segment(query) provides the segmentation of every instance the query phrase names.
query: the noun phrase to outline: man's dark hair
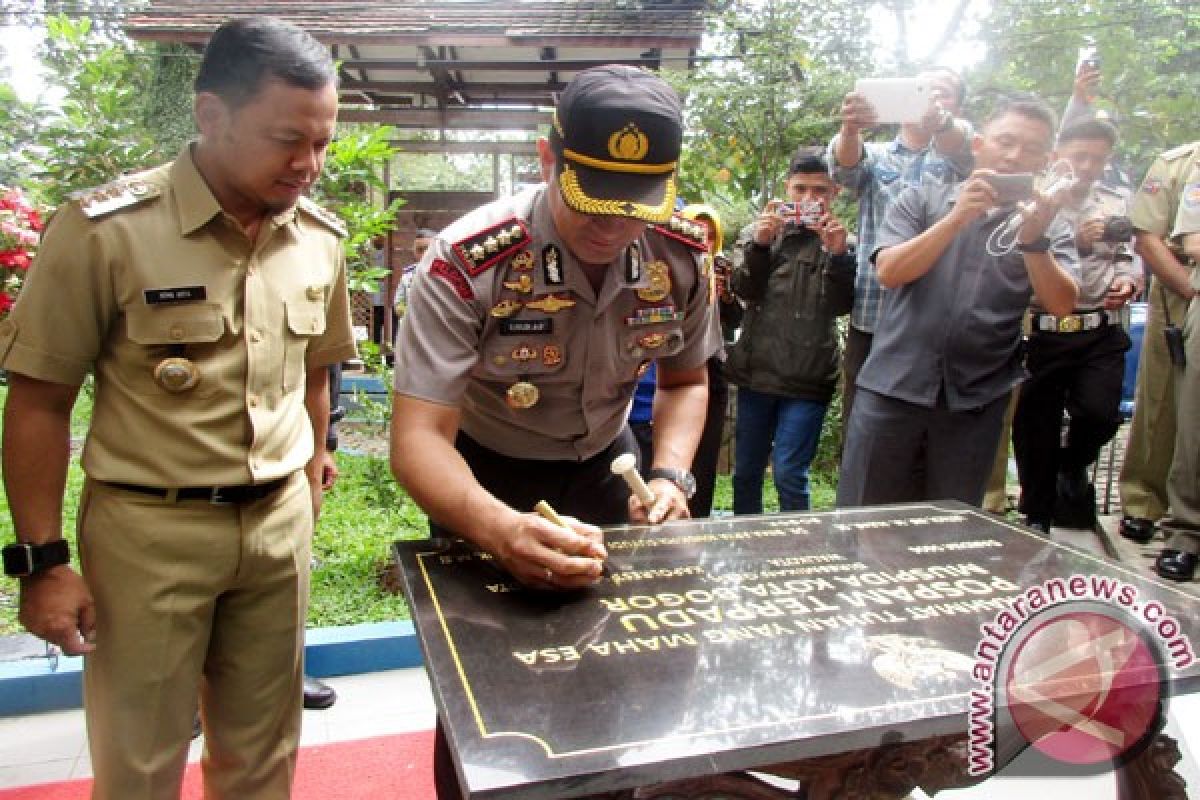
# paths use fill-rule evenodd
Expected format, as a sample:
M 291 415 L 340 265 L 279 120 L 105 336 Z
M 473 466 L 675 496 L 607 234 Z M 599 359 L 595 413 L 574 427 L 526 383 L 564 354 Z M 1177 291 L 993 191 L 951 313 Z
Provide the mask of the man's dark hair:
M 961 109 L 965 102 L 967 95 L 967 85 L 964 76 L 956 70 L 950 67 L 942 65 L 933 65 L 922 71 L 927 72 L 937 72 L 945 74 L 951 77 L 956 89 L 956 105 Z
M 1042 123 L 1048 127 L 1052 144 L 1053 134 L 1057 127 L 1057 118 L 1054 111 L 1041 99 L 1033 95 L 1021 95 L 1008 98 L 1000 102 L 986 120 L 982 129 L 986 130 L 995 121 L 1010 114 L 1016 114 Z
M 233 108 L 239 107 L 257 95 L 266 80 L 277 79 L 290 86 L 313 90 L 320 89 L 336 80 L 336 71 L 328 50 L 308 33 L 289 23 L 272 17 L 245 17 L 225 22 L 215 31 L 206 48 L 194 85 L 195 91 L 215 94 Z
M 829 173 L 828 166 L 826 161 L 824 148 L 813 146 L 800 146 L 792 156 L 787 174 L 789 177 L 796 174 Z
M 1118 130 L 1110 123 L 1104 120 L 1091 118 L 1072 123 L 1065 128 L 1058 134 L 1058 145 L 1062 145 L 1072 141 L 1086 140 L 1093 141 L 1104 140 L 1110 148 L 1115 148 L 1119 138 Z

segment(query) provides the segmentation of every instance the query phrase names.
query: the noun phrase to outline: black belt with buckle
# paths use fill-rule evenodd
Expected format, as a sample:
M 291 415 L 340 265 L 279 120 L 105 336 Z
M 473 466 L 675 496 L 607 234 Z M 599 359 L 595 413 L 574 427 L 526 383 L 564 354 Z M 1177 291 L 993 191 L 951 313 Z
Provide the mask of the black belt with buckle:
M 109 487 L 153 496 L 174 501 L 201 499 L 215 505 L 227 505 L 253 502 L 267 497 L 282 487 L 288 480 L 290 476 L 285 476 L 266 483 L 242 485 L 203 487 L 185 487 L 174 489 L 116 482 L 104 482 Z
M 1048 333 L 1072 333 L 1096 330 L 1109 324 L 1119 324 L 1119 314 L 1113 310 L 1100 309 L 1091 311 L 1082 311 L 1060 317 L 1044 313 L 1034 313 L 1032 321 L 1032 327 L 1035 332 Z

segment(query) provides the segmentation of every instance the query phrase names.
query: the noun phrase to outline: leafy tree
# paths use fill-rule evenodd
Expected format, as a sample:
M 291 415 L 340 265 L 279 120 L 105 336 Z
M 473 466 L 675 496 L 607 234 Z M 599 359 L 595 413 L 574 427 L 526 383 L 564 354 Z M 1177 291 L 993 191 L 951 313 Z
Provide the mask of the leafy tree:
M 992 96 L 1012 90 L 1034 91 L 1060 110 L 1070 94 L 1079 47 L 1094 43 L 1100 56 L 1103 82 L 1095 105 L 1111 114 L 1123 133 L 1120 151 L 1133 172 L 1139 173 L 1158 152 L 1200 138 L 1200 35 L 1200 15 L 1193 0 L 1086 0 L 1073 4 L 1034 0 L 995 0 L 985 29 L 990 30 L 987 60 L 975 81 L 986 105 Z
M 201 57 L 189 47 L 179 44 L 159 44 L 134 56 L 150 59 L 150 73 L 148 90 L 141 103 L 140 122 L 146 129 L 155 146 L 158 161 L 173 159 L 196 134 L 193 111 L 193 83 Z
M 686 98 L 686 137 L 680 173 L 681 192 L 686 198 L 715 204 L 726 220 L 726 228 L 734 230 L 769 198 L 777 195 L 790 155 L 799 144 L 825 144 L 837 128 L 836 109 L 856 74 L 867 73 L 869 53 L 866 6 L 843 0 L 737 1 L 714 17 L 699 65 L 690 75 L 678 72 L 667 75 Z
M 34 155 L 42 200 L 52 205 L 60 203 L 70 192 L 108 182 L 124 171 L 147 167 L 158 161 L 153 138 L 140 122 L 140 101 L 152 79 L 148 61 L 131 56 L 132 45 L 94 35 L 89 17 L 73 19 L 60 15 L 46 18 L 47 37 L 42 59 L 49 72 L 47 82 L 67 90 L 59 106 L 45 108 L 45 123 L 37 136 L 43 152 Z

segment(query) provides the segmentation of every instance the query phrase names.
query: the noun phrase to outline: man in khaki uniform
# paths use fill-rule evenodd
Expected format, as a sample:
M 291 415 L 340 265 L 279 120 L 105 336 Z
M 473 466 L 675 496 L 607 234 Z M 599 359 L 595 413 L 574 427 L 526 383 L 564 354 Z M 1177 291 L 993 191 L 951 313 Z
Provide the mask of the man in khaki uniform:
M 205 725 L 205 795 L 212 798 L 288 798 L 300 725 L 303 641 L 311 533 L 328 459 L 324 446 L 329 406 L 326 366 L 354 355 L 338 222 L 301 196 L 317 177 L 336 123 L 337 99 L 334 67 L 325 49 L 308 34 L 275 19 L 245 18 L 215 31 L 196 79 L 195 111 L 200 137 L 173 163 L 85 193 L 57 211 L 12 316 L 0 326 L 0 361 L 11 379 L 4 429 L 4 473 L 18 544 L 5 548 L 5 570 L 21 577 L 20 620 L 30 631 L 72 654 L 85 654 L 84 686 L 96 799 L 178 798 L 196 702 Z M 87 477 L 78 515 L 82 577 L 67 566 L 60 530 L 71 408 L 87 372 L 95 373 L 95 406 L 82 461 Z
M 1153 273 L 1135 393 L 1135 409 L 1120 478 L 1120 490 L 1123 514 L 1119 530 L 1124 537 L 1141 542 L 1149 541 L 1154 532 L 1154 522 L 1164 515 L 1167 506 L 1166 483 L 1175 437 L 1175 369 L 1171 364 L 1163 333 L 1167 320 L 1180 327 L 1194 291 L 1190 284 L 1191 267 L 1180 250 L 1178 240 L 1169 239 L 1185 186 L 1195 184 L 1200 174 L 1200 141 L 1165 152 L 1153 163 L 1135 197 L 1131 217 L 1136 230 L 1135 248 Z
M 675 194 L 673 175 L 682 140 L 681 107 L 676 93 L 656 75 L 629 67 L 607 66 L 580 72 L 562 93 L 550 139 L 537 143 L 546 184 L 475 210 L 441 232 L 417 269 L 397 342 L 391 449 L 392 471 L 431 518 L 435 532 L 452 533 L 474 542 L 521 582 L 543 588 L 578 588 L 598 581 L 605 553 L 598 528 L 578 520 L 601 524 L 686 517 L 694 480 L 689 470 L 707 412 L 707 360 L 722 346 L 706 269 L 705 226 L 672 214 Z M 614 455 L 638 450 L 625 423 L 640 367 L 655 359 L 659 381 L 654 407 L 654 461 L 649 483 L 658 500 L 649 509 L 639 504 L 609 468 Z M 444 738 L 439 735 L 434 755 L 438 797 L 461 797 Z M 568 530 L 529 512 L 541 498 L 567 516 Z
M 1155 570 L 1162 577 L 1179 581 L 1191 581 L 1200 558 L 1200 304 L 1194 297 L 1188 308 L 1185 328 L 1186 346 L 1186 366 L 1178 375 L 1177 399 L 1178 421 L 1174 453 L 1167 486 L 1169 509 L 1160 523 L 1168 543 L 1156 560 Z M 1171 237 L 1172 242 L 1180 245 L 1182 253 L 1193 265 L 1200 259 L 1200 171 L 1193 170 L 1183 188 Z M 1192 270 L 1192 289 L 1200 292 L 1200 272 Z

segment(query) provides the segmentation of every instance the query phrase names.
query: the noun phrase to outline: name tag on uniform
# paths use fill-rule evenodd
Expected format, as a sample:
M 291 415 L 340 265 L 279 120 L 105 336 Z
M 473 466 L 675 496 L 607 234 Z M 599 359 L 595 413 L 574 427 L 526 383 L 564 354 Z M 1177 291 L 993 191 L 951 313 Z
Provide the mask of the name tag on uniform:
M 187 286 L 185 287 L 172 287 L 156 289 L 145 289 L 143 293 L 146 304 L 151 305 L 168 304 L 201 301 L 206 300 L 206 286 Z
M 553 330 L 553 320 L 548 318 L 541 318 L 537 319 L 500 319 L 499 326 L 501 335 L 551 334 Z

